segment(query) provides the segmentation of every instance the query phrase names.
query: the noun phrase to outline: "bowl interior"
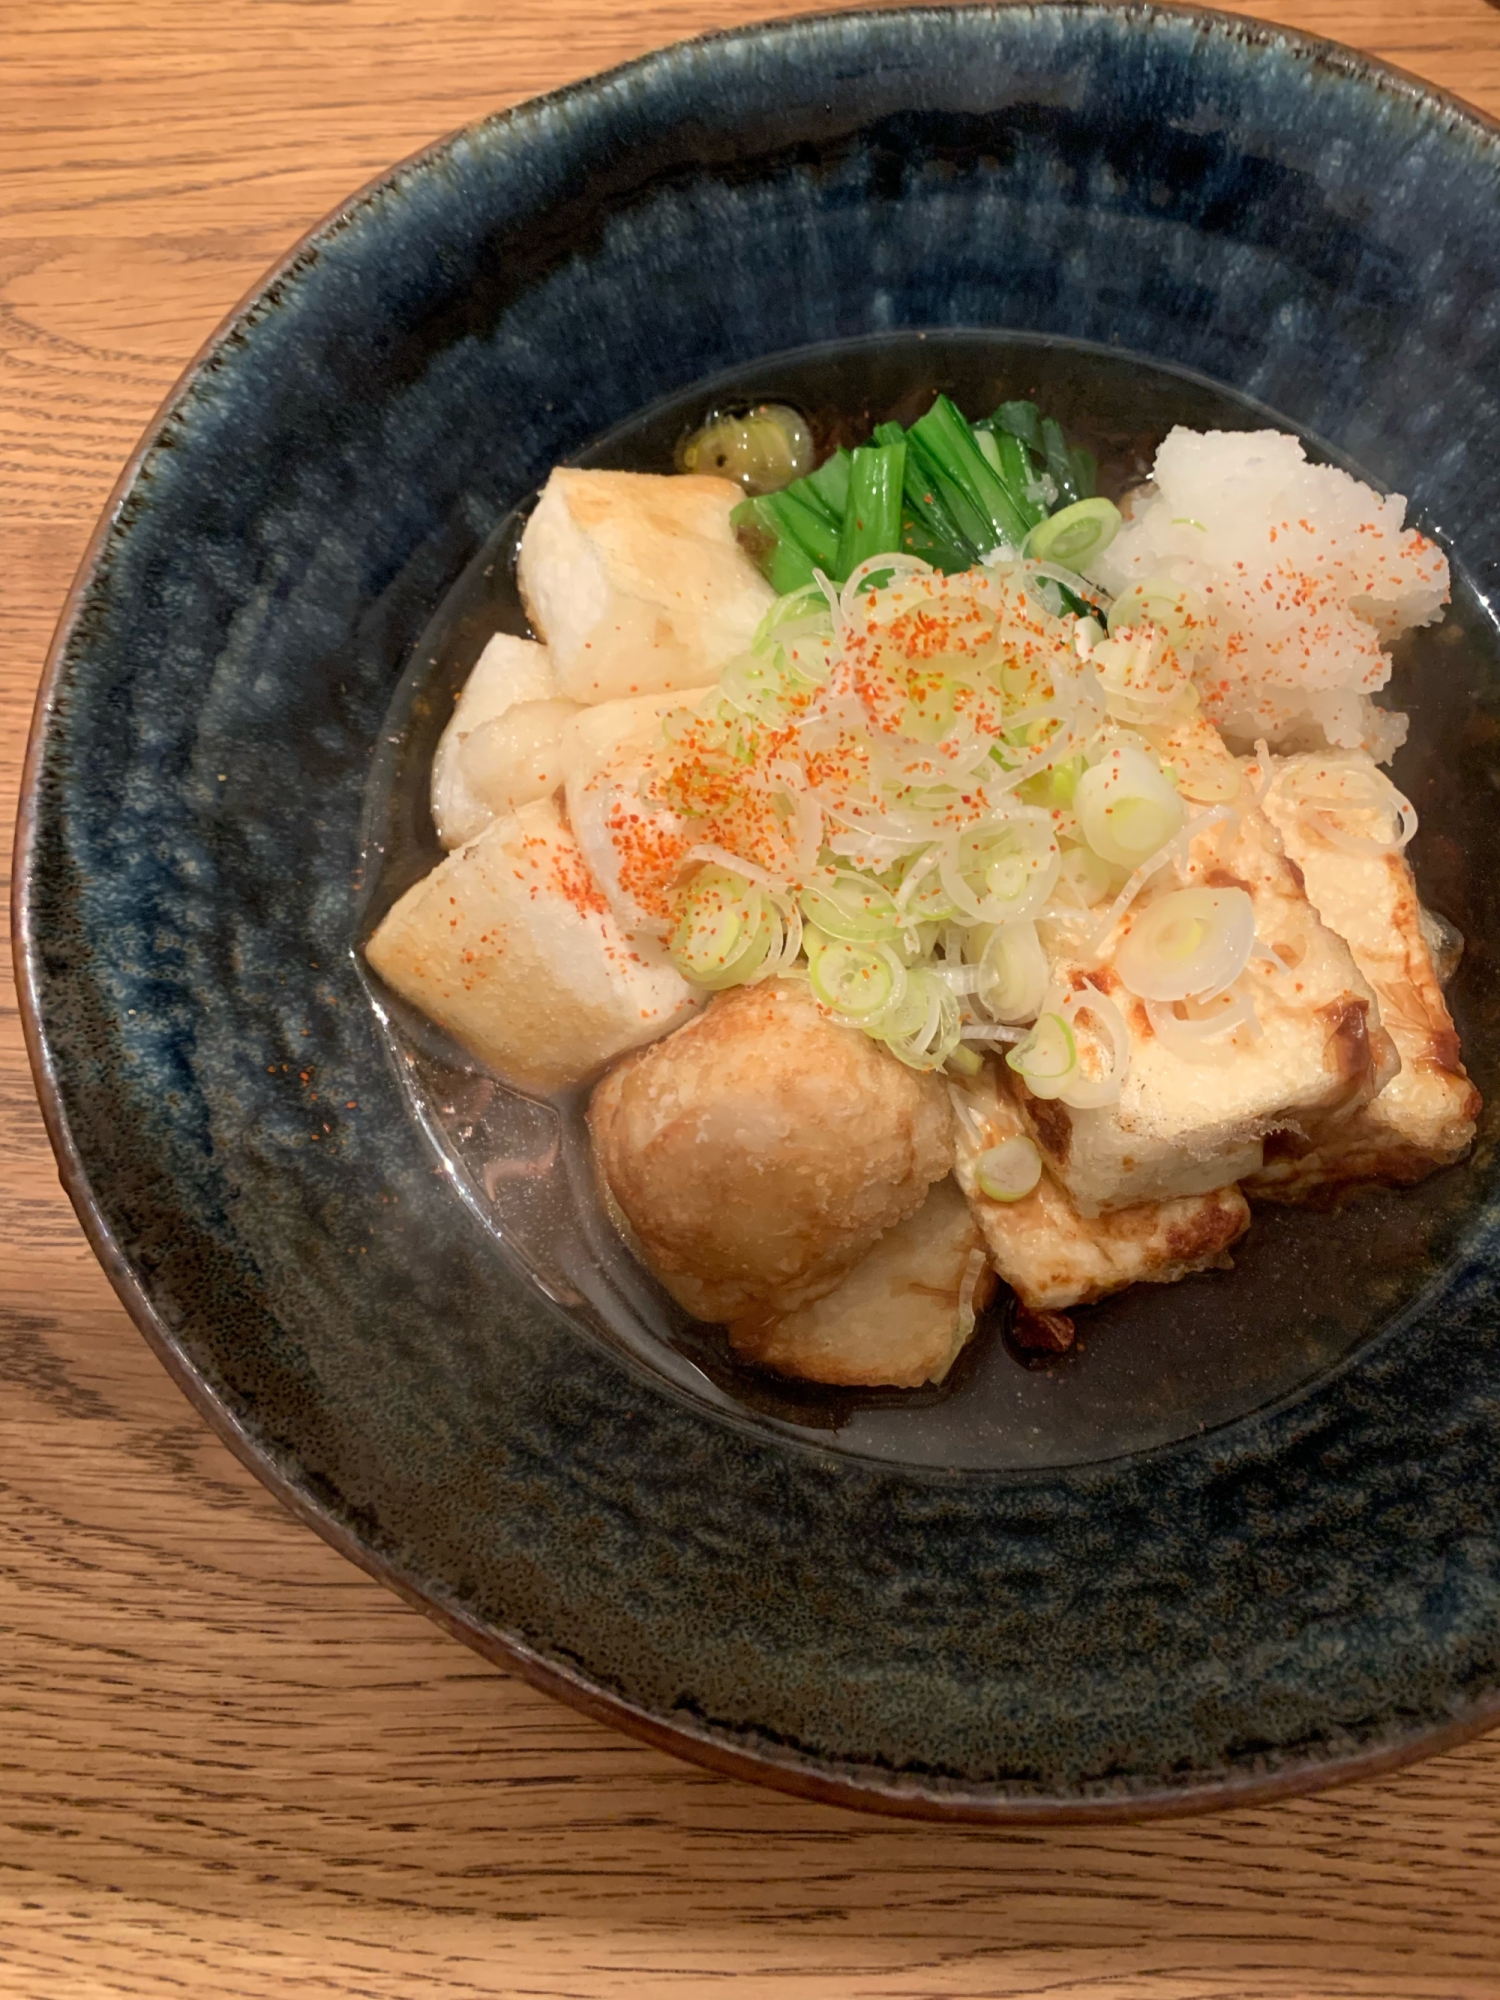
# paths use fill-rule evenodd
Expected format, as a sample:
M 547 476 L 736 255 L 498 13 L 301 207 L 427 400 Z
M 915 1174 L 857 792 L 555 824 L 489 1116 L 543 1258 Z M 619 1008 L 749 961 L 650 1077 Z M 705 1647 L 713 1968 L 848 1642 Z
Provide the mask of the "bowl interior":
M 1168 1287 L 1141 1286 L 1078 1313 L 1079 1339 L 1067 1356 L 1029 1355 L 1008 1337 L 1009 1305 L 996 1305 L 948 1382 L 919 1392 L 851 1391 L 779 1380 L 736 1360 L 722 1331 L 691 1320 L 626 1252 L 599 1201 L 583 1122 L 586 1088 L 541 1104 L 495 1083 L 445 1035 L 372 978 L 371 999 L 406 1084 L 410 1109 L 447 1168 L 454 1200 L 465 1200 L 495 1236 L 497 1285 L 510 1284 L 516 1266 L 595 1335 L 702 1403 L 847 1452 L 918 1466 L 1034 1468 L 1108 1458 L 1210 1430 L 1292 1392 L 1410 1311 L 1445 1275 L 1483 1211 L 1483 1181 L 1461 1169 L 1412 1190 L 1373 1190 L 1338 1212 L 1264 1207 L 1229 1270 Z M 1206 428 L 1293 427 L 1288 419 L 1208 379 L 1089 343 L 976 330 L 931 329 L 837 342 L 760 361 L 667 397 L 572 456 L 578 463 L 669 473 L 676 443 L 716 408 L 763 400 L 788 401 L 808 414 L 823 441 L 860 442 L 878 421 L 912 421 L 940 389 L 976 415 L 1023 395 L 1053 414 L 1100 459 L 1102 490 L 1116 497 L 1147 474 L 1156 445 L 1175 422 Z M 1413 714 L 1412 738 L 1393 775 L 1416 794 L 1423 825 L 1412 856 L 1431 903 L 1466 933 L 1467 949 L 1452 994 L 1469 1066 L 1488 1102 L 1500 1080 L 1500 994 L 1494 976 L 1500 905 L 1473 890 L 1500 861 L 1500 825 L 1469 807 L 1480 773 L 1465 754 L 1474 691 L 1500 688 L 1494 625 L 1461 570 L 1448 619 L 1404 641 L 1390 699 Z M 515 553 L 534 494 L 496 525 L 422 633 L 384 722 L 365 801 L 366 899 L 357 928 L 366 937 L 398 896 L 443 857 L 427 804 L 431 758 L 458 689 L 494 631 L 530 635 L 515 581 Z M 1338 456 L 1307 436 L 1313 457 Z

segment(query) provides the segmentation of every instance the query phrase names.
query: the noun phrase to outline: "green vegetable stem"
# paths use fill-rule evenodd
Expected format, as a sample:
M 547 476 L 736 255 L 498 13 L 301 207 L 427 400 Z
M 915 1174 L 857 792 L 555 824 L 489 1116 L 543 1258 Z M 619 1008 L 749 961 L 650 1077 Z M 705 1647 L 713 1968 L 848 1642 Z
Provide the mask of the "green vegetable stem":
M 971 426 L 949 397 L 940 394 L 926 414 L 906 432 L 896 423 L 879 424 L 870 443 L 850 451 L 840 447 L 817 469 L 780 490 L 741 502 L 731 517 L 742 542 L 779 594 L 809 585 L 817 569 L 839 585 L 872 555 L 901 550 L 950 575 L 968 569 L 997 546 L 1038 548 L 1049 514 L 1079 506 L 1093 491 L 1097 466 L 1089 453 L 1069 446 L 1060 426 L 1027 401 L 1004 402 L 993 415 Z

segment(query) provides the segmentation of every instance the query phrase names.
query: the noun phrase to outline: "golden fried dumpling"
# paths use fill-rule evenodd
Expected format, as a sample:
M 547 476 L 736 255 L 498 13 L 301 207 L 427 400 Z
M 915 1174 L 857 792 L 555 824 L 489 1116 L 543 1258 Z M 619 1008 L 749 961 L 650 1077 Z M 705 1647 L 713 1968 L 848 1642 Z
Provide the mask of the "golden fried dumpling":
M 801 981 L 773 981 L 728 992 L 658 1046 L 628 1058 L 599 1083 L 589 1113 L 598 1168 L 657 1277 L 687 1310 L 708 1321 L 733 1321 L 756 1311 L 790 1312 L 830 1292 L 884 1232 L 915 1211 L 952 1165 L 952 1113 L 942 1079 L 908 1070 L 861 1031 L 838 1024 L 821 1010 Z
M 850 1273 L 826 1295 L 787 1314 L 763 1312 L 734 1321 L 729 1328 L 730 1345 L 744 1359 L 787 1376 L 831 1385 L 913 1387 L 945 1379 L 995 1286 L 980 1230 L 952 1176 L 935 1183 L 921 1208 L 882 1235 Z

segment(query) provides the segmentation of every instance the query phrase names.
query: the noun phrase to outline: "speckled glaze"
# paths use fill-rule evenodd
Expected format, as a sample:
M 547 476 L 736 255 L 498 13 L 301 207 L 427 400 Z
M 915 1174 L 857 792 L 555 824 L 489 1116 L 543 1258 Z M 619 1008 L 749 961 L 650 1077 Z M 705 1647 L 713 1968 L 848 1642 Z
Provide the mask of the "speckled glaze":
M 857 1805 L 998 1819 L 1178 1810 L 1316 1784 L 1410 1756 L 1500 1718 L 1500 1314 L 1490 1153 L 1480 1154 L 1473 1227 L 1420 1303 L 1294 1401 L 1153 1453 L 1028 1475 L 878 1465 L 712 1414 L 603 1346 L 509 1270 L 411 1122 L 353 964 L 362 788 L 391 691 L 434 605 L 496 520 L 560 458 L 658 396 L 767 352 L 903 326 L 1011 326 L 1108 341 L 1219 377 L 1297 419 L 1410 495 L 1493 599 L 1500 579 L 1500 136 L 1475 116 L 1344 52 L 1219 16 L 1136 7 L 1045 5 L 830 17 L 691 43 L 466 131 L 368 190 L 317 232 L 210 347 L 146 441 L 90 554 L 43 691 L 22 828 L 17 912 L 25 1012 L 45 1108 L 72 1195 L 125 1302 L 208 1419 L 303 1519 L 474 1644 L 583 1706 L 713 1765 Z

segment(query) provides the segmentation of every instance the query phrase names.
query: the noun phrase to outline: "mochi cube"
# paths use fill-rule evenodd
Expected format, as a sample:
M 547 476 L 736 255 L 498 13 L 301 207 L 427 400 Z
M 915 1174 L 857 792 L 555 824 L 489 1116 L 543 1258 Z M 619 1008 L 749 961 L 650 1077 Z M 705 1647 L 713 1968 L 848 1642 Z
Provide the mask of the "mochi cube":
M 553 472 L 523 535 L 517 576 L 529 618 L 549 646 L 559 694 L 585 703 L 703 686 L 747 646 L 776 596 L 737 543 L 729 516 L 744 494 L 729 480 L 703 475 L 656 475 L 559 467 Z
M 400 899 L 365 947 L 368 962 L 395 991 L 445 1028 L 505 1082 L 542 1095 L 582 1081 L 622 1052 L 659 1037 L 689 1017 L 699 1002 L 661 951 L 623 937 L 554 801 L 546 798 L 494 821 L 471 843 L 453 853 Z
M 563 780 L 558 751 L 564 723 L 578 710 L 575 703 L 557 697 L 550 658 L 544 645 L 499 633 L 489 641 L 467 680 L 435 754 L 431 783 L 431 811 L 441 844 L 450 849 L 476 837 L 492 819 L 554 792 Z

